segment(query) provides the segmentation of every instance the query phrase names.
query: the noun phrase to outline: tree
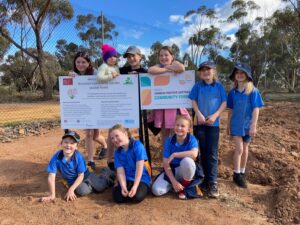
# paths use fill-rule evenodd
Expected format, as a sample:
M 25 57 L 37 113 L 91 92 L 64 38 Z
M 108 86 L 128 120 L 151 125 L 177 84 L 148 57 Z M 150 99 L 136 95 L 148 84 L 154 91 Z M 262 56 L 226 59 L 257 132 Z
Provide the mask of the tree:
M 68 0 L 48 0 L 44 1 L 40 0 L 3 0 L 0 4 L 0 34 L 13 45 L 37 62 L 39 72 L 43 85 L 43 91 L 44 99 L 51 99 L 52 97 L 53 87 L 50 80 L 45 71 L 45 56 L 43 48 L 45 44 L 51 37 L 53 31 L 60 23 L 63 19 L 71 19 L 73 15 L 73 10 Z M 18 41 L 18 37 L 15 37 L 6 32 L 7 27 L 20 27 L 20 18 L 25 18 L 30 26 L 30 32 L 32 32 L 35 38 L 35 45 L 36 51 L 35 53 L 28 51 L 28 49 L 21 45 L 21 41 Z M 47 26 L 48 33 L 41 30 Z
M 102 16 L 97 16 L 97 17 L 91 14 L 86 14 L 88 15 L 78 15 L 77 18 L 76 28 L 79 32 L 79 36 L 84 43 L 86 49 L 90 50 L 89 51 L 90 56 L 95 59 L 99 57 L 101 50 L 100 50 L 103 43 L 102 42 L 102 30 L 104 31 L 103 36 L 104 40 L 114 40 L 118 37 L 118 33 L 115 29 L 115 24 L 104 16 L 103 17 L 103 25 L 102 22 Z
M 151 45 L 150 50 L 151 48 L 150 53 L 150 55 L 148 57 L 147 63 L 146 61 L 147 67 L 149 67 L 155 65 L 159 63 L 158 53 L 161 48 L 162 47 L 163 47 L 162 43 L 161 43 L 158 41 L 157 41 Z
M 4 38 L 0 36 L 0 62 L 2 61 L 6 53 L 10 46 L 10 43 Z M 4 30 L 4 32 L 8 33 L 8 32 Z

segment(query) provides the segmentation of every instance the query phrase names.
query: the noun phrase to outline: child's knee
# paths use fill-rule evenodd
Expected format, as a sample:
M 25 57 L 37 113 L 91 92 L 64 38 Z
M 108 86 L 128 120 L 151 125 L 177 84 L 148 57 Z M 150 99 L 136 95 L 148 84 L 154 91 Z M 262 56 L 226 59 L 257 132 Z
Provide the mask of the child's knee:
M 96 192 L 101 192 L 105 190 L 108 186 L 107 181 L 106 179 L 102 177 L 98 177 L 96 174 L 92 173 L 91 173 L 87 179 L 90 184 L 92 187 Z
M 158 182 L 154 182 L 152 186 L 151 190 L 153 194 L 154 195 L 158 197 L 163 195 L 167 193 L 168 191 L 169 190 L 165 187 L 162 187 Z
M 90 187 L 87 183 L 83 182 L 75 189 L 75 193 L 80 196 L 84 196 L 90 194 L 92 191 L 92 187 Z
M 195 175 L 196 167 L 195 161 L 191 158 L 190 157 L 186 157 L 182 159 L 180 163 L 180 170 L 183 178 L 187 180 L 191 180 L 194 176 Z

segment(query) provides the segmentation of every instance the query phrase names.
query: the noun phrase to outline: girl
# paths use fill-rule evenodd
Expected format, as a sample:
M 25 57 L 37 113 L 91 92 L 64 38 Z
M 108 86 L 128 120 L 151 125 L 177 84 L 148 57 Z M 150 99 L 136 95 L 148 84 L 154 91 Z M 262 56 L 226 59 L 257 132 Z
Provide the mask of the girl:
M 109 136 L 113 145 L 114 145 L 116 149 L 114 153 L 115 167 L 117 174 L 118 183 L 117 186 L 113 187 L 112 193 L 113 199 L 116 203 L 123 203 L 131 199 L 136 202 L 140 202 L 143 201 L 147 194 L 150 186 L 151 176 L 151 170 L 147 155 L 143 145 L 140 141 L 132 139 L 129 130 L 118 124 L 109 129 Z
M 102 150 L 100 151 L 99 158 L 102 159 L 106 156 L 107 148 L 107 144 L 104 137 L 99 134 L 99 130 L 97 129 L 87 129 L 85 130 L 86 136 L 86 147 L 88 154 L 88 166 L 89 166 L 91 170 L 95 171 L 96 168 L 93 156 L 93 148 L 94 150 L 93 141 L 99 142 L 98 143 L 102 146 Z M 77 75 L 94 75 L 95 71 L 93 67 L 89 56 L 88 53 L 84 52 L 78 52 L 75 56 L 73 63 L 74 72 L 72 72 L 68 75 L 74 76 L 73 77 Z
M 103 61 L 102 65 L 98 68 L 97 75 L 97 79 L 99 83 L 107 82 L 120 75 L 120 73 L 119 69 L 117 65 L 119 54 L 114 48 L 109 45 L 105 44 L 101 46 L 102 50 L 102 53 Z
M 226 93 L 222 84 L 217 81 L 217 73 L 215 63 L 207 61 L 200 64 L 198 71 L 200 81 L 195 84 L 188 97 L 192 100 L 192 106 L 197 118 L 197 124 L 195 128 L 194 133 L 199 142 L 201 161 L 203 168 L 205 177 L 202 187 L 207 193 L 209 197 L 215 198 L 219 196 L 217 184 L 218 166 L 218 153 L 219 131 L 219 117 L 226 107 Z
M 173 188 L 177 192 L 180 199 L 186 199 L 187 197 L 186 187 L 190 185 L 192 180 L 199 177 L 196 173 L 196 165 L 195 161 L 198 156 L 198 143 L 196 139 L 193 135 L 189 133 L 191 126 L 191 120 L 187 117 L 182 115 L 178 115 L 176 119 L 175 126 L 174 130 L 175 134 L 167 139 L 164 146 L 163 158 L 163 162 L 164 172 L 159 175 L 153 184 L 152 191 L 155 196 L 160 196 L 165 194 Z M 196 187 L 196 184 L 193 185 Z
M 164 143 L 166 138 L 170 135 L 170 131 L 174 128 L 174 126 L 177 113 L 178 110 L 181 115 L 185 115 L 189 117 L 188 111 L 184 108 L 179 109 L 161 109 L 153 110 L 149 116 L 148 123 L 154 121 L 154 127 L 158 128 L 162 128 L 162 143 Z M 153 74 L 151 75 L 156 75 L 168 72 L 181 73 L 185 71 L 184 65 L 179 62 L 175 60 L 174 54 L 172 50 L 169 46 L 164 46 L 158 52 L 159 56 L 159 60 L 160 64 L 153 66 L 149 68 L 148 73 Z
M 246 188 L 247 186 L 246 180 L 244 176 L 245 172 L 248 155 L 248 148 L 251 141 L 251 138 L 255 136 L 258 117 L 259 115 L 259 108 L 264 106 L 262 98 L 258 90 L 253 85 L 253 81 L 250 68 L 247 64 L 237 63 L 235 66 L 230 78 L 234 83 L 233 89 L 229 92 L 227 104 L 228 109 L 228 115 L 227 132 L 232 135 L 235 145 L 235 149 L 233 161 L 234 167 L 233 181 L 240 187 Z

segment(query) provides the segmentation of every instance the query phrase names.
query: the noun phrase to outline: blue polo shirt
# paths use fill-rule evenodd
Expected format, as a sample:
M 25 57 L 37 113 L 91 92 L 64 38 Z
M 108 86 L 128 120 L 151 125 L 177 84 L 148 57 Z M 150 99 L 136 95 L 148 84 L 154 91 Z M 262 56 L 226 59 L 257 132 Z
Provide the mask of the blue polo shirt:
M 249 134 L 249 130 L 251 125 L 252 115 L 252 113 L 255 108 L 264 106 L 264 103 L 260 94 L 257 88 L 254 88 L 252 92 L 248 95 L 246 95 L 244 91 L 241 92 L 237 89 L 233 89 L 229 92 L 228 96 L 227 105 L 228 108 L 232 109 L 232 112 L 230 124 L 230 129 L 231 135 L 236 136 L 244 136 Z
M 114 158 L 115 168 L 123 167 L 125 171 L 126 180 L 133 181 L 135 180 L 136 168 L 136 162 L 141 160 L 146 161 L 148 161 L 148 159 L 145 148 L 141 142 L 137 140 L 135 140 L 131 138 L 129 142 L 129 145 L 127 151 L 126 151 L 121 147 L 114 151 Z M 146 184 L 150 187 L 150 184 L 151 178 L 145 166 L 144 165 L 142 176 L 140 181 Z
M 216 112 L 224 101 L 225 103 L 227 98 L 226 92 L 223 86 L 220 82 L 215 81 L 211 84 L 207 84 L 207 83 L 203 81 L 198 81 L 193 87 L 189 95 L 189 97 L 192 101 L 196 101 L 197 104 L 200 111 L 203 115 L 206 118 Z M 219 116 L 211 126 L 219 126 Z
M 52 157 L 48 165 L 47 170 L 48 173 L 57 173 L 57 171 L 59 171 L 64 179 L 66 179 L 69 186 L 70 186 L 74 183 L 78 176 L 78 174 L 84 173 L 84 177 L 86 178 L 89 174 L 84 158 L 81 153 L 77 150 L 76 150 L 68 162 L 65 158 L 62 150 L 58 150 Z
M 188 133 L 187 136 L 184 141 L 183 144 L 179 144 L 176 140 L 176 135 L 174 135 L 166 140 L 164 146 L 163 158 L 169 158 L 173 153 L 180 152 L 188 151 L 194 148 L 197 148 L 198 150 L 198 143 L 196 139 L 193 135 Z M 182 159 L 183 158 L 174 158 L 171 163 L 171 167 L 174 168 L 178 167 L 179 166 Z

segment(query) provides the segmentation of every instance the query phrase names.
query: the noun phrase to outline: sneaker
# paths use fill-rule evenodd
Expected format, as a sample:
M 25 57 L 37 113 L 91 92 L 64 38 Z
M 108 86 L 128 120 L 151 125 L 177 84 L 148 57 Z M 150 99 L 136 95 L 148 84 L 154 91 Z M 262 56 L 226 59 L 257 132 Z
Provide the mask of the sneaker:
M 244 176 L 239 173 L 234 173 L 233 176 L 233 180 L 236 185 L 242 188 L 246 188 L 247 186 Z
M 90 172 L 94 172 L 96 169 L 96 167 L 95 162 L 89 161 L 87 164 L 88 168 Z
M 244 180 L 245 188 L 247 188 L 248 184 L 247 186 L 247 182 L 245 173 L 240 173 L 243 180 Z
M 213 198 L 217 198 L 219 197 L 219 193 L 217 183 L 213 183 L 209 185 L 207 195 L 209 196 L 207 197 Z
M 187 198 L 184 192 L 185 191 L 181 191 L 181 193 L 180 191 L 178 195 L 179 199 L 186 200 Z
M 100 160 L 106 158 L 107 154 L 107 148 L 102 148 L 100 152 L 98 157 Z

